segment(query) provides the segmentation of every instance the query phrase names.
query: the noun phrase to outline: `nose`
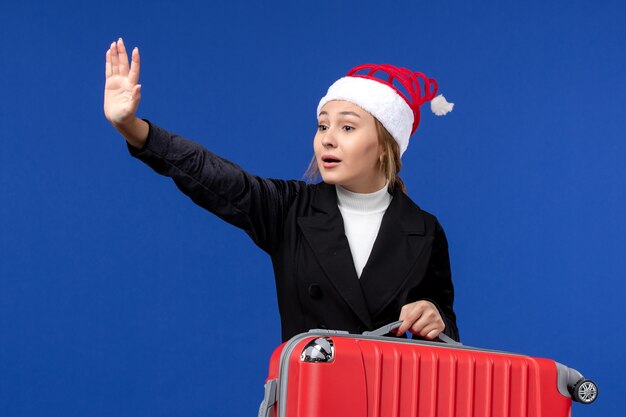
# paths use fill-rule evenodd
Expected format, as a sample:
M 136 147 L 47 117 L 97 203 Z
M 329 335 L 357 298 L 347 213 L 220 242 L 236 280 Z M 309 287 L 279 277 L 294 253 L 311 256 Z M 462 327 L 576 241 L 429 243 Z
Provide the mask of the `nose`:
M 329 128 L 324 134 L 321 141 L 322 145 L 326 148 L 332 148 L 336 147 L 336 140 L 333 133 L 331 128 Z

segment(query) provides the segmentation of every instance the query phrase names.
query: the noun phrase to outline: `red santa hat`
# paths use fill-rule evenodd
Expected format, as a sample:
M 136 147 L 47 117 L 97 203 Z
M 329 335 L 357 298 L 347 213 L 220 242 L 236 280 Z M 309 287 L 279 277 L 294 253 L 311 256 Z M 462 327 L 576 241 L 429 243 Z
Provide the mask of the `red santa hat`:
M 420 120 L 420 106 L 427 101 L 431 101 L 431 109 L 435 114 L 440 116 L 452 111 L 454 104 L 448 103 L 442 95 L 436 96 L 438 89 L 438 85 L 435 79 L 429 78 L 421 72 L 413 72 L 407 69 L 388 65 L 365 64 L 354 68 L 344 77 L 338 80 L 330 86 L 326 95 L 320 100 L 317 110 L 318 116 L 325 103 L 334 100 L 344 100 L 357 105 L 371 114 L 380 121 L 399 144 L 401 156 L 408 146 L 410 136 L 415 132 Z

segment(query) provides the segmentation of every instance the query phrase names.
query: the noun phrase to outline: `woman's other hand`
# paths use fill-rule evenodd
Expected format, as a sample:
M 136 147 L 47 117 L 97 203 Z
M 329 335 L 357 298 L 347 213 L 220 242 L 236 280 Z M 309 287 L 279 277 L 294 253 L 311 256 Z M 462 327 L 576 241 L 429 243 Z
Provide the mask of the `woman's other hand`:
M 117 42 L 113 42 L 106 54 L 106 80 L 104 94 L 104 112 L 107 119 L 125 138 L 131 145 L 137 148 L 142 148 L 148 135 L 149 127 L 145 121 L 136 118 L 136 113 L 140 99 L 141 86 L 138 82 L 140 70 L 140 58 L 138 48 L 133 48 L 130 65 L 123 40 L 120 38 Z
M 420 300 L 403 306 L 401 310 L 399 320 L 403 320 L 401 326 L 397 329 L 396 334 L 403 335 L 407 330 L 414 334 L 425 338 L 431 340 L 437 337 L 445 328 L 445 324 L 441 316 L 437 307 L 432 302 L 425 300 Z

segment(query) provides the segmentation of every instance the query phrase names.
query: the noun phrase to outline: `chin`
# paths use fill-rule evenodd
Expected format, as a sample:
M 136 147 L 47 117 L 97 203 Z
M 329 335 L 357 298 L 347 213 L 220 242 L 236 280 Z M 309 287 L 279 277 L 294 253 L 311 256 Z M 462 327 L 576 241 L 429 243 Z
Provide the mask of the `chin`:
M 339 180 L 332 175 L 324 174 L 320 174 L 321 177 L 323 182 L 324 182 L 331 185 L 341 185 Z

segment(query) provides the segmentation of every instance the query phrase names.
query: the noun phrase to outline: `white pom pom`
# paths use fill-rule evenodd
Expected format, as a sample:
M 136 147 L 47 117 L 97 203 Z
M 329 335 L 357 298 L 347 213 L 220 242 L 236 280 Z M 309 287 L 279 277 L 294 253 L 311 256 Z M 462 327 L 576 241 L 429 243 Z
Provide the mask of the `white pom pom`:
M 435 115 L 440 116 L 445 115 L 453 110 L 454 103 L 450 103 L 446 101 L 445 97 L 443 95 L 439 95 L 431 100 L 431 110 Z

